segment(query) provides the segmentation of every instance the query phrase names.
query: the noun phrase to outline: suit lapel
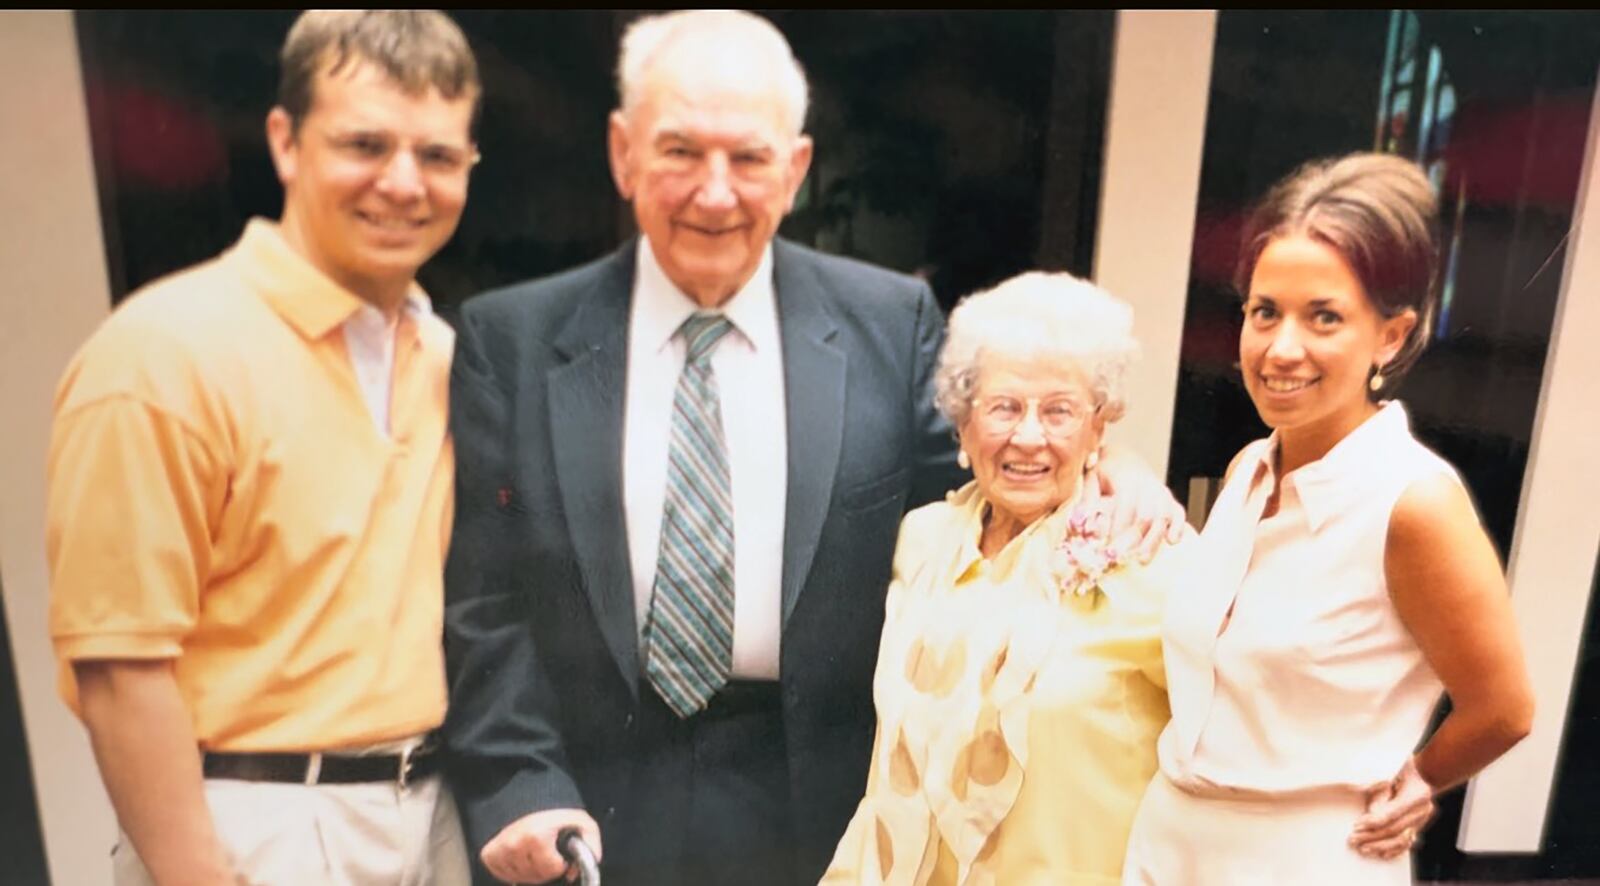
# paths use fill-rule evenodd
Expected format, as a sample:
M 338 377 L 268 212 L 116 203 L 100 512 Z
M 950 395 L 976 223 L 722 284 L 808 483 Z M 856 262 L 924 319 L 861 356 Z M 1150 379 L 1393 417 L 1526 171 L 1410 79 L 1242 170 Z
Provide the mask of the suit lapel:
M 592 289 L 553 341 L 565 362 L 548 370 L 549 416 L 555 467 L 570 538 L 582 573 L 584 587 L 605 641 L 630 688 L 637 694 L 638 656 L 632 581 L 622 491 L 622 464 L 628 322 L 634 267 L 634 245 L 621 249 L 600 270 Z
M 833 342 L 838 330 L 824 303 L 823 286 L 812 268 L 781 241 L 774 240 L 775 292 L 778 306 L 783 352 L 788 442 L 786 507 L 782 573 L 782 619 L 785 626 L 793 611 L 817 549 L 829 505 L 840 455 L 848 358 Z

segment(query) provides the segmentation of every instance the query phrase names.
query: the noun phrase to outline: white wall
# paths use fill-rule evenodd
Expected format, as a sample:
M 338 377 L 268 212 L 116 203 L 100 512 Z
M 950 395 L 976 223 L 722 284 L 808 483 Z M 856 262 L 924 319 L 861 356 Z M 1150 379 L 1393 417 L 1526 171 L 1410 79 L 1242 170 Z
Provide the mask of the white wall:
M 0 422 L 0 491 L 0 574 L 51 878 L 57 886 L 107 883 L 115 825 L 81 727 L 57 698 L 53 657 L 46 629 L 47 581 L 43 550 L 43 474 L 53 388 L 70 356 L 109 310 L 109 293 L 78 54 L 71 12 L 0 12 L 0 172 Z
M 1163 478 L 1166 473 L 1173 420 L 1180 345 L 1187 294 L 1216 21 L 1216 11 L 1125 11 L 1118 13 L 1107 116 L 1105 153 L 1094 269 L 1094 281 L 1135 308 L 1135 332 L 1144 350 L 1127 377 L 1128 413 L 1109 433 L 1111 442 L 1131 447 Z
M 1469 852 L 1539 852 L 1571 699 L 1572 686 L 1600 544 L 1600 468 L 1595 459 L 1600 425 L 1593 380 L 1600 378 L 1600 351 L 1592 339 L 1600 329 L 1600 140 L 1600 93 L 1598 89 L 1591 113 L 1586 154 L 1529 455 L 1519 513 L 1507 567 L 1512 599 L 1538 702 L 1531 736 L 1471 783 L 1468 789 L 1458 847 Z

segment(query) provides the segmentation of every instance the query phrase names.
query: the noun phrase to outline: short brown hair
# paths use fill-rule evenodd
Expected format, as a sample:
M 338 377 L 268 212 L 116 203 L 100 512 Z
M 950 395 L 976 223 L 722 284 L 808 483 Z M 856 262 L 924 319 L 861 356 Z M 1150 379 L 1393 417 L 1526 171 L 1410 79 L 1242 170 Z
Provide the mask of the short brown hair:
M 1283 236 L 1306 235 L 1335 249 L 1351 267 L 1378 312 L 1387 319 L 1411 308 L 1419 320 L 1393 360 L 1383 368 L 1384 386 L 1405 375 L 1427 344 L 1437 308 L 1439 238 L 1436 200 L 1429 179 L 1415 163 L 1390 154 L 1359 153 L 1307 163 L 1276 184 L 1254 209 L 1245 227 L 1233 284 L 1246 297 L 1257 261 L 1269 243 Z
M 451 101 L 469 93 L 473 99 L 473 129 L 476 123 L 481 90 L 476 60 L 464 34 L 450 18 L 436 10 L 307 10 L 292 25 L 280 54 L 282 68 L 277 104 L 286 110 L 296 127 L 312 107 L 314 79 L 321 69 L 332 75 L 352 60 L 375 64 L 408 93 L 421 94 L 430 86 Z

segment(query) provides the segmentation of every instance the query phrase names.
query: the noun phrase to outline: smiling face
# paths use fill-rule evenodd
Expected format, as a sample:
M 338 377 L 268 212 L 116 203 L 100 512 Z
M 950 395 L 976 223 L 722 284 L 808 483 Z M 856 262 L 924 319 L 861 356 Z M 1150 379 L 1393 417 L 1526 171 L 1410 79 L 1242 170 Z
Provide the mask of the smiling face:
M 1009 526 L 1011 536 L 1075 496 L 1082 480 L 1087 455 L 1098 447 L 1103 424 L 1094 408 L 1095 402 L 1087 377 L 1077 366 L 1059 361 L 1026 361 L 988 354 L 982 358 L 970 412 L 960 431 L 960 444 L 971 463 L 975 480 L 992 509 L 991 525 Z
M 1375 410 L 1365 393 L 1372 368 L 1392 361 L 1417 320 L 1410 308 L 1386 320 L 1378 312 L 1354 271 L 1337 251 L 1321 241 L 1299 234 L 1280 237 L 1270 242 L 1261 253 L 1251 276 L 1240 343 L 1240 362 L 1245 386 L 1264 423 L 1291 438 L 1321 441 L 1317 448 L 1324 452 Z
M 431 87 L 419 95 L 408 94 L 375 65 L 357 62 L 330 76 L 325 69 L 315 79 L 311 107 L 297 127 L 286 111 L 276 107 L 268 117 L 268 141 L 285 194 L 282 230 L 286 240 L 314 266 L 358 296 L 381 307 L 397 306 L 421 265 L 434 255 L 454 233 L 464 208 L 470 168 L 476 152 L 470 134 L 474 95 L 446 99 Z
M 783 105 L 775 90 L 728 64 L 712 58 L 704 69 L 683 77 L 666 65 L 654 74 L 639 104 L 629 112 L 616 111 L 610 120 L 609 143 L 612 171 L 621 196 L 632 202 L 636 221 L 668 279 L 705 307 L 715 307 L 730 297 L 750 279 L 806 174 L 812 154 L 809 138 L 789 134 Z

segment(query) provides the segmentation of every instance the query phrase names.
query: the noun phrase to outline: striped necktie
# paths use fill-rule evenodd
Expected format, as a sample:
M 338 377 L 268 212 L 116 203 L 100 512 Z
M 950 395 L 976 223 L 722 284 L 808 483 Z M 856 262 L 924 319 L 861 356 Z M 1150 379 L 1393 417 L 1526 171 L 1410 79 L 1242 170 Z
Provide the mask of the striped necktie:
M 646 674 L 660 696 L 681 718 L 703 710 L 731 673 L 734 614 L 734 546 L 730 474 L 717 385 L 710 361 L 715 346 L 733 327 L 721 313 L 695 313 L 678 330 L 686 343 L 686 360 L 676 388 L 671 422 L 667 481 L 658 563 L 646 629 Z

